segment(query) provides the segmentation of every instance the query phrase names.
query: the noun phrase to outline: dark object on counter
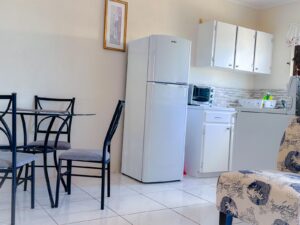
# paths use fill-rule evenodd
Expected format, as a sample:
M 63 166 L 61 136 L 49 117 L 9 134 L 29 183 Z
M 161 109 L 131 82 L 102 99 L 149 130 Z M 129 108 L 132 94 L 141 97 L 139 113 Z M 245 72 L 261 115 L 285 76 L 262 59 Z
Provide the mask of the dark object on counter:
M 298 46 L 295 46 L 295 50 L 294 57 L 293 59 L 294 63 L 293 75 L 300 75 L 300 45 L 296 45 Z
M 283 108 L 287 108 L 286 101 L 287 100 L 281 100 L 281 105 L 282 103 Z

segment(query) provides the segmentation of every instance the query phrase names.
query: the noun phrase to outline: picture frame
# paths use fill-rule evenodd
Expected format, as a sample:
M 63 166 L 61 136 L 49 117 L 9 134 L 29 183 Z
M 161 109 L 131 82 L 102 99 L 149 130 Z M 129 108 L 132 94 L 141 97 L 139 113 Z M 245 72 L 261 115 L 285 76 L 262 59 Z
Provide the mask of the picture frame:
M 105 0 L 105 4 L 104 27 L 104 32 L 103 45 L 104 49 L 119 51 L 125 52 L 126 50 L 127 23 L 128 7 L 128 3 L 124 1 L 120 0 Z

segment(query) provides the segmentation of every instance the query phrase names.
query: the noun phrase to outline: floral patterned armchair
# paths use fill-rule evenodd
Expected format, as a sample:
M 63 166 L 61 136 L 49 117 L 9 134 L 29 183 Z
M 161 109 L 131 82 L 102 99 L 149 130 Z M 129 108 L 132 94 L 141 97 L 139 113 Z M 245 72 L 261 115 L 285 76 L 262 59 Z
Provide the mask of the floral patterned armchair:
M 242 221 L 254 225 L 300 225 L 300 117 L 294 119 L 286 130 L 281 142 L 277 165 L 278 171 L 257 171 L 245 170 L 234 172 L 223 173 L 219 178 L 217 186 L 217 207 L 220 212 L 220 225 L 231 225 L 233 217 L 238 218 Z

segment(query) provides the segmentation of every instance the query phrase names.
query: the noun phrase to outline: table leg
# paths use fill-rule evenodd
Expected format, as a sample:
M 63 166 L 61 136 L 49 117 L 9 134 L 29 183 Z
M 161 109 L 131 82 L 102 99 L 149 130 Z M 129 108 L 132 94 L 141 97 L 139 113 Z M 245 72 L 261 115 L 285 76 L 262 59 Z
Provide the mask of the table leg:
M 49 177 L 48 171 L 47 160 L 47 152 L 45 152 L 47 151 L 43 152 L 43 154 L 44 166 L 43 164 L 44 173 L 46 181 L 47 188 L 50 201 L 51 205 L 52 209 L 53 208 L 55 207 L 52 191 L 50 182 Z
M 25 178 L 29 177 L 28 176 L 29 165 L 26 165 L 25 168 Z M 27 179 L 25 179 L 24 187 L 24 191 L 27 191 Z
M 27 144 L 27 133 L 26 124 L 25 117 L 22 113 L 20 116 L 22 124 L 23 132 L 23 146 L 26 146 Z M 23 167 L 21 167 L 21 169 L 19 171 L 18 176 L 18 180 L 20 179 L 23 171 Z M 24 189 L 22 190 L 26 191 L 27 189 L 27 180 L 25 179 L 24 182 Z M 28 174 L 28 168 L 29 167 L 25 168 L 25 177 L 26 179 L 26 177 Z M 22 149 L 25 151 L 26 149 L 27 148 Z M 27 169 L 27 173 L 26 175 L 26 171 Z
M 19 182 L 22 174 L 23 169 L 23 165 L 19 170 L 17 177 L 17 183 L 19 186 Z

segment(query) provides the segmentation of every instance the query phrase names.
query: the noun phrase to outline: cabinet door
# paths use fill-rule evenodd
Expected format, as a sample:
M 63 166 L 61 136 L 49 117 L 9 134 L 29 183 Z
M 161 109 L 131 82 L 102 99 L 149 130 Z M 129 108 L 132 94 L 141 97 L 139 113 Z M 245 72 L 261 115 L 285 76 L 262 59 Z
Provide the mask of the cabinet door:
M 235 61 L 235 68 L 236 70 L 247 71 L 252 72 L 253 70 L 254 55 L 255 47 L 255 39 L 256 31 L 254 30 L 242 27 L 238 27 L 237 38 L 236 50 Z
M 215 39 L 214 60 L 214 66 L 216 67 L 220 67 L 224 68 L 233 69 L 234 65 L 235 46 L 236 42 L 236 32 L 237 26 L 220 22 L 217 22 L 216 28 Z
M 266 33 L 258 31 L 257 31 L 255 55 L 254 66 L 254 72 L 259 73 L 269 74 L 271 73 L 272 59 L 273 39 L 273 35 Z
M 206 124 L 204 127 L 204 131 L 203 154 L 203 163 L 202 172 L 217 172 L 228 171 L 229 169 L 230 144 L 231 137 L 231 126 L 227 124 Z

